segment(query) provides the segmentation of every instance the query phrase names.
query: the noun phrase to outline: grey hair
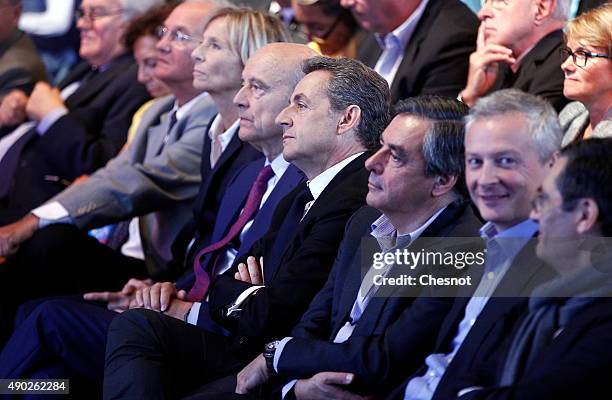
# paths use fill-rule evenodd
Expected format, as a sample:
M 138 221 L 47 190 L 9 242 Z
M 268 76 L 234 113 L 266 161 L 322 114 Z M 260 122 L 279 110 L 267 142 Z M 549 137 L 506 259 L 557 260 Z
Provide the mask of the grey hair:
M 367 149 L 374 150 L 380 146 L 380 137 L 389 121 L 390 99 L 390 92 L 388 83 L 376 72 L 359 61 L 347 58 L 334 58 L 318 56 L 303 61 L 302 71 L 306 74 L 320 70 L 329 72 L 330 76 L 327 85 L 327 95 L 333 111 L 340 112 L 352 105 L 358 106 L 361 111 L 361 119 L 358 125 L 356 135 L 360 143 Z
M 163 0 L 119 0 L 121 6 L 123 19 L 127 21 L 144 14 L 151 9 L 155 7 L 160 6 L 166 2 Z
M 526 93 L 516 89 L 504 89 L 479 99 L 471 109 L 465 120 L 467 131 L 475 121 L 510 114 L 518 114 L 523 116 L 527 125 L 532 141 L 541 163 L 548 162 L 561 145 L 562 133 L 557 114 L 549 102 L 538 96 Z
M 555 19 L 564 22 L 568 20 L 570 11 L 571 0 L 557 0 L 556 2 L 556 6 L 551 16 Z
M 422 151 L 425 167 L 424 175 L 428 177 L 439 176 L 448 176 L 457 177 L 457 182 L 452 190 L 461 200 L 467 198 L 467 189 L 465 185 L 464 174 L 465 165 L 464 146 L 465 128 L 462 120 L 467 114 L 469 109 L 465 104 L 455 99 L 430 95 L 425 95 L 406 99 L 398 102 L 394 108 L 394 115 L 410 115 L 424 120 L 430 123 L 430 127 L 423 137 Z

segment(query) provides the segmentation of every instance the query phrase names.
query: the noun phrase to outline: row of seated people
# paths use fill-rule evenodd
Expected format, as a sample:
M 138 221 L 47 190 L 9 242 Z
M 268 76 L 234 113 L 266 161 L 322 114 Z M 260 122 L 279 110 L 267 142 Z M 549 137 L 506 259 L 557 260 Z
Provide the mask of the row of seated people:
M 210 160 L 206 160 L 209 166 L 204 178 L 198 201 L 204 203 L 211 200 L 207 197 L 221 196 L 221 191 L 212 190 L 213 177 L 219 170 L 225 153 L 234 139 L 237 126 L 234 122 L 240 114 L 240 138 L 251 144 L 264 154 L 270 167 L 259 172 L 265 162 L 261 160 L 254 164 L 247 164 L 240 174 L 234 177 L 230 187 L 242 192 L 231 192 L 228 188 L 225 200 L 217 199 L 221 206 L 214 229 L 200 227 L 196 240 L 200 244 L 191 247 L 193 253 L 197 249 L 204 249 L 189 257 L 199 260 L 194 271 L 188 273 L 191 282 L 176 286 L 188 289 L 189 293 L 177 292 L 173 285 L 161 284 L 146 288 L 147 283 L 133 281 L 126 286 L 123 300 L 120 293 L 93 294 L 89 297 L 112 297 L 123 301 L 133 289 L 143 288 L 133 294 L 137 302 L 134 306 L 145 305 L 149 308 L 162 309 L 168 314 L 196 321 L 211 332 L 227 333 L 231 332 L 238 348 L 237 360 L 231 361 L 228 354 L 236 353 L 236 349 L 229 350 L 227 340 L 217 335 L 207 335 L 207 341 L 217 343 L 219 354 L 211 357 L 223 357 L 222 370 L 215 370 L 219 364 L 211 358 L 211 374 L 201 379 L 210 380 L 240 367 L 267 338 L 286 334 L 308 305 L 311 298 L 324 283 L 336 253 L 346 220 L 365 200 L 367 173 L 363 168 L 364 155 L 359 153 L 369 150 L 373 152 L 377 148 L 379 134 L 386 125 L 386 116 L 389 100 L 387 83 L 359 64 L 345 60 L 335 62 L 324 59 L 314 59 L 307 62 L 303 72 L 309 76 L 296 87 L 297 93 L 290 97 L 291 92 L 299 79 L 302 61 L 314 55 L 305 49 L 289 45 L 273 45 L 267 47 L 246 63 L 246 67 L 241 71 L 245 60 L 231 50 L 229 32 L 224 32 L 223 26 L 228 25 L 228 31 L 244 29 L 244 25 L 231 27 L 229 14 L 220 14 L 207 24 L 201 47 L 190 54 L 197 44 L 191 43 L 179 29 L 189 24 L 188 19 L 193 24 L 201 24 L 204 31 L 203 14 L 196 15 L 196 10 L 204 11 L 199 5 L 181 5 L 166 21 L 166 32 L 158 46 L 161 67 L 156 67 L 156 75 L 162 78 L 165 66 L 167 74 L 169 65 L 178 65 L 163 62 L 163 48 L 168 49 L 170 44 L 175 57 L 182 56 L 182 61 L 195 62 L 194 84 L 200 91 L 204 90 L 211 96 L 201 96 L 214 104 L 220 114 L 209 129 L 222 134 L 219 138 L 211 134 L 202 154 L 210 154 Z M 40 290 L 34 290 L 30 295 L 50 294 L 63 285 L 69 286 L 68 291 L 99 290 L 91 287 L 96 285 L 100 290 L 123 284 L 129 276 L 142 278 L 148 269 L 142 264 L 129 259 L 134 267 L 121 267 L 120 262 L 126 263 L 125 258 L 113 253 L 114 260 L 103 260 L 88 249 L 83 256 L 75 261 L 71 270 L 63 270 L 70 262 L 66 260 L 87 246 L 76 241 L 77 233 L 72 229 L 73 240 L 58 240 L 59 233 L 48 228 L 41 231 L 38 238 L 46 237 L 46 246 L 39 246 L 40 251 L 26 251 L 29 255 L 20 255 L 25 258 L 14 261 L 13 272 L 23 278 L 24 286 L 17 284 L 15 278 L 4 280 L 20 292 L 30 291 L 32 283 L 40 286 Z M 140 149 L 131 145 L 132 156 L 137 160 L 119 159 L 126 169 L 104 178 L 104 171 L 111 172 L 112 163 L 98 176 L 99 180 L 86 181 L 80 189 L 78 185 L 74 189 L 90 195 L 97 190 L 105 191 L 100 183 L 115 184 L 120 188 L 113 188 L 114 194 L 135 189 L 129 178 L 127 166 L 132 163 L 132 168 L 141 172 L 138 157 L 157 156 L 159 146 L 163 145 L 162 154 L 171 138 L 164 140 L 163 131 L 150 129 L 150 140 L 140 144 Z M 91 367 L 86 376 L 94 381 L 100 381 L 101 367 L 103 360 L 103 345 L 95 346 L 99 351 L 95 355 L 90 350 L 91 342 L 80 344 L 88 349 L 81 348 L 75 343 L 69 346 L 57 343 L 42 346 L 41 358 L 49 362 L 49 348 L 70 348 L 76 353 L 66 357 L 92 357 L 91 361 L 78 365 Z M 295 199 L 289 198 L 275 205 L 270 204 L 271 211 L 266 218 L 265 207 L 272 198 L 278 181 L 280 187 L 286 172 L 292 172 L 294 167 L 285 165 L 280 174 L 273 167 L 285 158 L 298 167 L 310 182 L 307 191 L 301 182 L 304 178 L 296 170 L 288 191 L 298 186 L 292 193 Z M 263 288 L 257 264 L 261 258 L 250 259 L 245 266 L 235 267 L 214 283 L 210 293 L 211 311 L 205 298 L 212 275 L 219 274 L 232 265 L 232 259 L 238 254 L 237 260 L 241 259 L 241 248 L 243 257 L 249 254 L 266 257 L 264 276 L 274 276 Z M 29 320 L 33 323 L 49 316 L 51 325 L 57 323 L 49 310 L 54 308 L 66 310 L 87 307 L 77 303 L 68 308 L 61 302 L 43 303 L 34 313 L 32 304 L 22 310 L 21 321 Z M 170 112 L 174 101 L 167 101 L 165 112 L 166 118 L 160 117 L 152 123 L 165 125 L 165 134 L 179 128 L 183 119 L 200 117 L 203 112 L 196 115 L 187 107 L 184 114 L 178 106 L 174 117 Z M 215 308 L 221 315 L 223 309 L 234 301 L 243 290 L 247 299 L 245 309 L 226 317 L 228 321 L 219 326 L 214 324 L 208 315 L 215 315 Z M 103 324 L 103 328 L 96 327 L 94 336 L 104 341 L 108 322 L 115 314 L 96 309 L 106 317 L 92 318 L 92 324 Z M 247 238 L 252 230 L 254 235 L 259 219 L 272 227 L 270 234 L 250 248 L 255 239 Z M 329 98 L 327 108 L 322 109 L 314 104 L 307 104 L 324 95 L 356 92 L 355 99 Z M 460 120 L 465 111 L 455 102 L 454 115 L 438 117 L 420 116 L 418 110 L 426 106 L 416 105 L 411 113 L 426 119 Z M 432 204 L 424 213 L 436 212 L 440 203 L 445 207 L 458 201 L 454 194 L 441 202 Z M 172 166 L 183 158 L 173 158 L 162 167 L 153 166 L 156 174 L 169 175 L 168 165 Z M 274 22 L 263 19 L 261 23 L 269 24 L 267 31 L 276 32 L 276 41 L 284 38 L 282 28 L 274 27 Z M 324 73 L 316 73 L 321 69 L 332 75 L 337 72 L 344 80 L 352 72 L 354 76 L 348 83 L 332 79 Z M 51 336 L 43 332 L 29 329 L 23 324 L 25 332 L 31 332 L 39 342 Z M 185 183 L 173 176 L 164 176 L 169 181 L 164 188 Z M 335 181 L 334 174 L 345 174 L 336 184 L 341 186 L 335 191 L 327 188 Z M 130 207 L 115 199 L 106 202 L 106 207 Z M 84 326 L 74 330 L 72 325 L 66 327 L 82 340 Z M 29 371 L 21 374 L 32 376 L 32 367 L 40 369 L 41 365 L 38 360 L 28 367 Z M 534 114 L 529 116 L 529 120 L 542 118 L 546 111 L 541 109 Z M 223 149 L 223 132 L 231 129 L 234 124 L 233 134 L 225 137 L 227 148 Z M 15 349 L 25 347 L 18 345 L 6 350 L 10 357 L 16 360 Z M 347 178 L 347 169 L 352 163 L 355 170 L 353 180 Z M 215 299 L 216 287 L 225 287 L 227 292 Z M 33 265 L 23 261 L 32 254 L 39 257 Z M 244 227 L 260 205 L 261 210 L 255 214 L 255 220 L 251 226 Z M 368 167 L 372 174 L 376 174 L 376 162 L 371 161 Z M 96 206 L 93 201 L 81 213 L 91 212 Z M 398 180 L 414 179 L 414 170 Z M 310 131 L 321 132 L 321 137 L 308 137 Z M 329 87 L 329 94 L 314 90 L 325 86 Z M 93 309 L 76 314 L 94 316 Z M 208 272 L 202 273 L 200 264 L 209 265 Z M 418 203 L 428 196 L 417 196 L 412 203 Z M 118 301 L 112 304 L 123 308 L 129 305 Z M 306 118 L 303 114 L 310 110 L 317 114 Z M 308 204 L 306 215 L 300 222 L 305 204 Z M 329 107 L 337 114 L 329 120 Z M 190 380 L 187 386 L 204 382 L 197 380 Z M 448 174 L 457 178 L 463 175 L 455 171 Z M 315 201 L 326 193 L 329 200 Z M 177 294 L 170 304 L 166 304 L 171 294 Z M 335 131 L 325 137 L 324 131 L 331 128 Z M 291 105 L 276 117 L 286 105 L 291 98 Z M 93 264 L 100 262 L 99 275 Z M 376 192 L 378 186 L 370 184 L 370 190 Z M 151 395 L 162 393 L 151 387 Z M 234 162 L 237 158 L 229 156 L 225 161 Z M 286 131 L 283 138 L 279 125 L 283 126 Z M 359 91 L 359 82 L 368 86 Z M 509 113 L 512 107 L 505 104 L 504 109 Z M 258 102 L 273 102 L 258 107 Z M 398 197 L 404 202 L 407 195 L 403 194 Z M 65 340 L 79 341 L 69 335 Z M 172 90 L 170 79 L 166 78 L 168 87 Z M 186 350 L 195 352 L 190 343 Z M 55 363 L 67 367 L 65 363 L 56 360 Z M 135 385 L 144 391 L 148 386 Z M 278 207 L 276 219 L 271 215 Z M 207 233 L 217 238 L 204 238 Z M 159 137 L 155 144 L 153 132 Z M 238 111 L 232 105 L 232 100 L 237 104 Z M 8 367 L 10 363 L 3 360 L 2 364 Z M 304 197 L 309 191 L 312 199 Z M 318 266 L 324 270 L 316 270 L 312 265 Z M 56 266 L 49 267 L 55 258 Z M 242 218 L 237 217 L 243 207 Z M 50 247 L 48 240 L 56 240 Z M 228 211 L 223 218 L 221 210 Z M 249 191 L 250 182 L 256 181 Z M 228 19 L 214 23 L 215 19 Z M 245 85 L 240 89 L 241 78 Z M 267 74 L 267 79 L 257 76 Z M 143 208 L 155 206 L 142 204 Z M 440 168 L 433 168 L 434 175 Z M 191 81 L 191 69 L 187 75 Z M 520 99 L 530 105 L 528 99 Z M 46 262 L 49 268 L 41 268 Z M 21 333 L 14 336 L 25 338 Z M 148 199 L 157 199 L 157 194 Z M 192 307 L 195 299 L 198 306 Z M 216 50 L 226 52 L 214 54 Z M 223 303 L 219 308 L 215 302 Z M 228 90 L 228 83 L 234 86 Z M 101 194 L 110 197 L 109 192 Z M 385 208 L 381 206 L 379 210 L 384 212 Z M 60 313 L 60 319 L 67 318 Z M 124 370 L 119 376 L 126 376 Z M 179 105 L 179 95 L 175 93 Z M 383 144 L 387 140 L 383 134 Z M 279 157 L 281 149 L 284 157 Z M 388 186 L 380 184 L 380 189 Z M 87 265 L 89 269 L 83 269 L 83 265 Z M 280 88 L 282 93 L 274 92 Z M 356 183 L 360 178 L 362 185 Z M 454 165 L 463 165 L 462 161 Z M 446 202 L 450 197 L 454 201 Z M 204 245 L 213 243 L 213 247 Z M 199 126 L 200 133 L 204 126 Z M 63 226 L 62 230 L 71 229 Z M 181 388 L 178 393 L 185 393 Z M 187 368 L 193 372 L 197 369 Z M 298 233 L 292 236 L 297 228 Z M 39 244 L 45 241 L 38 239 Z M 113 383 L 111 388 L 118 387 Z M 131 193 L 124 197 L 130 198 Z M 160 229 L 152 231 L 159 233 Z M 68 365 L 74 365 L 71 360 Z M 261 61 L 267 57 L 271 59 Z M 217 74 L 211 79 L 213 73 Z
M 379 11 L 367 1 L 341 3 L 351 10 L 362 27 L 369 32 L 360 45 L 357 57 L 385 77 L 391 87 L 392 101 L 422 94 L 458 96 L 469 106 L 479 97 L 496 89 L 512 87 L 547 98 L 558 111 L 568 102 L 563 93 L 563 75 L 558 54 L 564 47 L 562 31 L 570 1 L 564 0 L 550 2 L 538 9 L 539 15 L 531 15 L 529 8 L 502 1 L 487 1 L 480 11 L 480 28 L 476 16 L 459 0 L 443 1 L 404 1 L 392 0 Z M 128 0 L 109 0 L 105 7 L 88 7 L 95 13 L 78 19 L 83 36 L 82 56 L 87 60 L 59 87 L 64 89 L 61 95 L 44 84 L 38 84 L 30 99 L 24 92 L 16 91 L 4 97 L 0 107 L 0 122 L 4 131 L 10 130 L 0 142 L 1 167 L 3 174 L 0 184 L 0 223 L 4 225 L 15 221 L 60 191 L 80 176 L 97 170 L 116 154 L 123 145 L 132 114 L 146 99 L 147 94 L 133 78 L 136 71 L 125 73 L 125 66 L 110 61 L 118 58 L 129 64 L 128 57 L 117 57 L 127 49 L 118 39 L 124 30 L 125 21 L 158 1 L 130 5 Z M 582 107 L 573 107 L 564 118 L 574 122 L 577 113 L 588 114 Z M 108 85 L 120 81 L 113 78 L 113 72 L 121 71 L 121 85 Z M 598 115 L 589 124 L 595 126 L 604 116 Z M 573 43 L 573 51 L 583 48 L 579 43 Z M 591 108 L 602 109 L 603 100 Z M 14 129 L 26 117 L 31 120 Z M 522 25 L 512 22 L 518 20 L 530 21 Z M 83 86 L 73 94 L 77 85 Z M 122 15 L 116 10 L 126 10 Z

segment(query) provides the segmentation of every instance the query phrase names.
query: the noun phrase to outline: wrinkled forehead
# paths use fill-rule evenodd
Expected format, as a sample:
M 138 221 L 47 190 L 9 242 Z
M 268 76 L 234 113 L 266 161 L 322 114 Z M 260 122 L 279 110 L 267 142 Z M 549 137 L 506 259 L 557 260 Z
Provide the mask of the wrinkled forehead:
M 81 4 L 81 7 L 86 9 L 93 8 L 114 9 L 117 9 L 121 7 L 121 4 L 119 0 L 83 0 Z

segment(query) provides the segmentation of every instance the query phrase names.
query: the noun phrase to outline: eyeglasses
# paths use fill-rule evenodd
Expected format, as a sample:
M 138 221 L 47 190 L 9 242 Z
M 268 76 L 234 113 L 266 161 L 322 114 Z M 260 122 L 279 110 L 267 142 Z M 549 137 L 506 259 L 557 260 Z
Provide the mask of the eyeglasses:
M 78 8 L 75 12 L 74 16 L 76 21 L 80 20 L 82 18 L 86 19 L 87 21 L 91 23 L 97 20 L 107 17 L 111 16 L 120 15 L 124 11 L 121 9 L 111 11 L 99 8 L 93 8 L 88 11 L 82 8 Z
M 170 30 L 164 26 L 158 26 L 156 29 L 157 36 L 160 40 L 169 35 L 169 41 L 174 44 L 179 46 L 183 46 L 190 42 L 194 43 L 198 45 L 202 42 L 191 35 L 184 33 L 179 30 Z
M 574 64 L 579 67 L 586 67 L 589 58 L 604 58 L 609 59 L 610 55 L 592 52 L 584 50 L 578 50 L 574 52 L 570 49 L 566 47 L 559 50 L 562 61 L 564 61 L 571 56 Z

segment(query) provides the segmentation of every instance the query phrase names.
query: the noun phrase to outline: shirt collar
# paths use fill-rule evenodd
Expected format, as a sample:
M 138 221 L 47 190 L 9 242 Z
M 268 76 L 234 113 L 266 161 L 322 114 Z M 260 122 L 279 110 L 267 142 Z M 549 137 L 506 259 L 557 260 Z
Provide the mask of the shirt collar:
M 350 156 L 331 167 L 326 170 L 311 180 L 307 182 L 308 187 L 312 195 L 314 202 L 316 200 L 335 176 L 347 165 L 352 161 L 364 153 L 360 152 Z
M 381 248 L 385 251 L 398 247 L 402 248 L 407 246 L 422 235 L 422 234 L 447 207 L 446 206 L 435 212 L 424 224 L 423 224 L 412 232 L 398 236 L 397 229 L 392 224 L 386 215 L 382 215 L 371 224 L 371 231 L 370 235 L 376 238 Z
M 218 136 L 221 142 L 223 150 L 226 146 L 230 142 L 233 137 L 239 126 L 239 118 L 234 123 Z M 220 114 L 217 114 L 213 120 L 210 127 L 208 131 L 208 135 L 212 142 L 214 133 L 219 125 L 222 121 Z
M 514 64 L 510 65 L 511 72 L 512 71 L 515 75 L 521 67 L 521 63 L 524 59 L 531 51 L 536 45 L 538 43 L 534 44 L 521 54 L 516 60 Z
M 423 0 L 411 15 L 398 27 L 391 32 L 385 35 L 383 35 L 376 33 L 375 37 L 380 47 L 384 49 L 393 42 L 400 45 L 400 48 L 405 49 L 413 34 L 428 4 L 429 0 Z
M 279 178 L 280 179 L 283 175 L 289 166 L 291 164 L 286 161 L 281 152 L 275 159 L 270 162 L 270 161 L 266 159 L 265 164 L 265 166 L 270 165 L 274 173 L 275 177 Z
M 534 236 L 538 230 L 538 224 L 531 219 L 527 219 L 501 232 L 497 232 L 497 230 L 491 222 L 487 222 L 480 230 L 480 235 L 488 243 L 491 241 L 495 241 L 501 248 L 508 259 L 513 259 L 516 254 L 524 247 L 528 240 Z
M 187 115 L 197 102 L 207 96 L 208 96 L 208 92 L 203 92 L 186 103 L 179 107 L 176 101 L 175 102 L 172 111 L 176 112 L 175 116 L 176 116 L 177 121 L 181 120 Z

